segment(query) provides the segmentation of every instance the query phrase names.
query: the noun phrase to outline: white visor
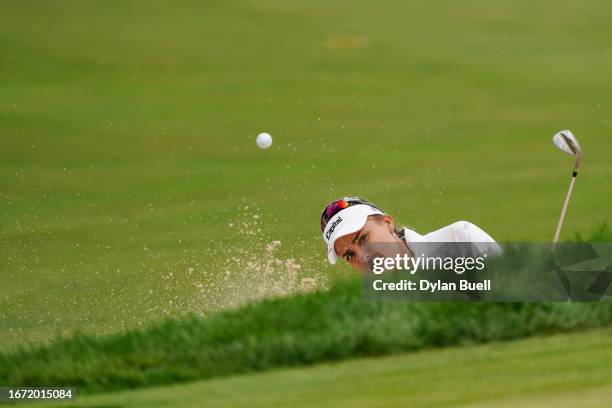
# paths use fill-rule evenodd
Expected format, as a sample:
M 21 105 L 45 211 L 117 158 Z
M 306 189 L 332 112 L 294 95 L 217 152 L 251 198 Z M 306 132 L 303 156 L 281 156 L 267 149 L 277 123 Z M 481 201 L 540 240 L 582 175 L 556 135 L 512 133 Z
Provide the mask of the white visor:
M 360 230 L 365 224 L 369 215 L 384 215 L 380 210 L 369 205 L 365 204 L 357 204 L 344 209 L 338 212 L 326 225 L 323 234 L 323 238 L 327 245 L 328 249 L 328 259 L 331 264 L 337 263 L 337 257 L 334 246 L 337 239 L 343 236 L 348 235 Z

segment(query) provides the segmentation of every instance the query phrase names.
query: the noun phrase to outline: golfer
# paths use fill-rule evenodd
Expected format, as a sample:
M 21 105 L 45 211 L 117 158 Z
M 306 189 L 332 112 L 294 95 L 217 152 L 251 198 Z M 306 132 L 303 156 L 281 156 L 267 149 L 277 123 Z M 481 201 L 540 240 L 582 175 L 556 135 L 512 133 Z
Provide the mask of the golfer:
M 436 243 L 474 243 L 471 256 L 480 256 L 487 254 L 495 255 L 500 253 L 501 249 L 490 235 L 477 226 L 467 221 L 460 221 L 424 235 L 407 228 L 396 228 L 392 217 L 386 214 L 373 204 L 357 197 L 346 197 L 329 203 L 321 215 L 321 229 L 327 248 L 328 261 L 332 264 L 336 264 L 338 257 L 344 258 L 353 268 L 362 270 L 371 263 L 373 257 L 380 256 L 391 257 L 397 254 L 407 253 L 410 257 L 423 252 L 423 248 L 434 248 Z M 367 253 L 367 243 L 374 244 L 379 248 L 375 254 Z

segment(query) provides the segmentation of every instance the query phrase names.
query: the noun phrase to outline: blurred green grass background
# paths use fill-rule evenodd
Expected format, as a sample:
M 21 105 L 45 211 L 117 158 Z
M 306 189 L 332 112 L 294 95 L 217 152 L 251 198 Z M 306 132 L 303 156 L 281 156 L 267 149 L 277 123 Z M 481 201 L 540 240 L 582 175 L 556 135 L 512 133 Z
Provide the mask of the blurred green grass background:
M 220 278 L 227 257 L 257 258 L 264 243 L 276 238 L 284 242 L 279 256 L 299 259 L 303 275 L 348 273 L 347 267 L 326 267 L 317 219 L 325 202 L 343 195 L 361 195 L 377 203 L 400 222 L 425 232 L 464 218 L 482 226 L 498 240 L 548 241 L 552 237 L 571 169 L 571 160 L 552 147 L 552 133 L 568 127 L 578 135 L 586 155 L 565 226 L 564 237 L 587 232 L 597 223 L 610 218 L 612 162 L 610 71 L 612 67 L 610 5 L 599 2 L 520 1 L 412 2 L 320 1 L 243 1 L 147 2 L 58 1 L 2 2 L 0 16 L 0 277 L 0 349 L 26 342 L 41 342 L 76 329 L 102 334 L 189 312 L 205 313 L 236 290 Z M 259 131 L 271 132 L 275 144 L 267 151 L 258 150 L 253 141 Z M 259 227 L 248 226 L 256 235 L 248 235 L 235 224 L 259 214 Z M 189 270 L 205 275 L 206 293 L 201 295 Z

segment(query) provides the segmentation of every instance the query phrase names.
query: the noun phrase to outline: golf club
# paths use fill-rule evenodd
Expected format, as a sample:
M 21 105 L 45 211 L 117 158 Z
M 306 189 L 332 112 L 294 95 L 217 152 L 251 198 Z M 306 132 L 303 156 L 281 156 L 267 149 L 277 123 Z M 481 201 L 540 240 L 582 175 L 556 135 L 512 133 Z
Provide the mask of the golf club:
M 553 240 L 553 244 L 558 241 L 560 233 L 568 206 L 578 172 L 579 166 L 581 161 L 582 151 L 578 141 L 571 131 L 567 130 L 563 130 L 555 134 L 553 138 L 553 143 L 561 150 L 575 158 L 575 162 L 569 187 L 562 209 L 560 217 Z

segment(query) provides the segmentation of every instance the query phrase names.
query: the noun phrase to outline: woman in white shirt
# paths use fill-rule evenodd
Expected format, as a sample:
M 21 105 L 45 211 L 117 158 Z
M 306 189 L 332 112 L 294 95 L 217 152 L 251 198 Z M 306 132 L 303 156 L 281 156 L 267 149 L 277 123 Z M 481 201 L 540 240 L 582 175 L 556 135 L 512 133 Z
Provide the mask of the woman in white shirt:
M 407 253 L 411 256 L 422 248 L 430 243 L 466 242 L 473 243 L 473 256 L 479 256 L 485 254 L 498 254 L 502 250 L 492 237 L 476 225 L 466 221 L 460 221 L 424 235 L 407 228 L 396 228 L 392 217 L 384 213 L 376 206 L 360 198 L 354 197 L 345 197 L 328 204 L 321 215 L 321 230 L 327 246 L 328 259 L 331 264 L 335 264 L 338 257 L 343 257 L 353 268 L 361 270 L 371 263 L 371 256 L 382 256 L 391 257 L 397 254 Z M 373 254 L 367 254 L 367 244 L 385 244 L 376 246 L 383 249 Z

